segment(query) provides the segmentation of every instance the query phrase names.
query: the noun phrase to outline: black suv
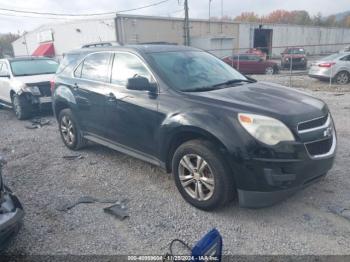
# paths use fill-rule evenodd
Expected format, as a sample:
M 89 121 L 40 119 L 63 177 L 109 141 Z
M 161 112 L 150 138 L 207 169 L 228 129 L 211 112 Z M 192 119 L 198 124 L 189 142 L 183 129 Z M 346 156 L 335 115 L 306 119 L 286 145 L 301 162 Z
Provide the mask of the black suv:
M 331 115 L 325 103 L 304 93 L 272 83 L 258 82 L 241 74 L 211 54 L 194 48 L 168 45 L 137 45 L 102 48 L 88 48 L 72 51 L 66 55 L 58 70 L 53 87 L 53 110 L 58 120 L 61 137 L 68 148 L 75 150 L 84 146 L 87 141 L 92 141 L 160 166 L 173 174 L 178 190 L 188 202 L 200 209 L 211 210 L 232 200 L 237 192 L 240 205 L 247 207 L 260 207 L 272 204 L 290 195 L 299 189 L 322 178 L 332 166 L 336 149 L 336 133 Z

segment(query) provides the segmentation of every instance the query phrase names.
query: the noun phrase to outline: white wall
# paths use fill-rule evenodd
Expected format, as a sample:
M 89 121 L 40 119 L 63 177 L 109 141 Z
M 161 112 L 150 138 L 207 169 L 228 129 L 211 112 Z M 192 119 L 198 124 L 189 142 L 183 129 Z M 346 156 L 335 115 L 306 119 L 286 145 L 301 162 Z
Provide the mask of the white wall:
M 263 24 L 264 29 L 273 29 L 272 46 L 273 46 L 272 53 L 273 56 L 279 56 L 284 49 L 275 47 L 294 46 L 303 46 L 309 55 L 317 54 L 323 54 L 336 52 L 344 47 L 344 44 L 336 45 L 330 45 L 328 44 L 350 43 L 350 29 L 342 28 L 334 28 L 316 27 L 308 26 L 288 25 L 268 24 Z M 254 29 L 258 28 L 259 24 L 253 24 L 243 23 L 239 25 L 239 47 L 246 49 L 253 47 L 254 35 Z
M 35 30 L 28 33 L 17 40 L 13 44 L 15 56 L 31 55 L 40 44 L 37 36 L 40 31 L 52 30 L 53 34 L 55 52 L 57 56 L 62 56 L 63 53 L 79 47 L 84 44 L 92 42 L 107 41 L 116 41 L 116 35 L 115 31 L 114 18 L 109 19 L 91 20 L 81 20 L 68 22 L 59 24 L 45 25 Z M 27 42 L 28 50 L 28 54 L 27 51 L 24 42 Z

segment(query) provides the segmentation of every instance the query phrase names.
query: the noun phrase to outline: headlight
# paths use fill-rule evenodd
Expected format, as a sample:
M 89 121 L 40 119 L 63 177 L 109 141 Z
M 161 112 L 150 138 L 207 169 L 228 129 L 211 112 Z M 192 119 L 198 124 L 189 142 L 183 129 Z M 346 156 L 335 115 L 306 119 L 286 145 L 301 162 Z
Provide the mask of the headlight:
M 295 141 L 294 137 L 289 128 L 279 120 L 269 117 L 260 115 L 240 113 L 238 115 L 238 119 L 240 123 L 248 133 L 258 140 L 266 144 L 271 145 L 275 145 L 282 141 Z
M 23 89 L 22 87 L 23 91 L 32 93 L 34 95 L 41 95 L 40 90 L 38 87 L 39 86 L 25 86 Z
M 289 61 L 289 58 L 285 58 L 285 61 Z

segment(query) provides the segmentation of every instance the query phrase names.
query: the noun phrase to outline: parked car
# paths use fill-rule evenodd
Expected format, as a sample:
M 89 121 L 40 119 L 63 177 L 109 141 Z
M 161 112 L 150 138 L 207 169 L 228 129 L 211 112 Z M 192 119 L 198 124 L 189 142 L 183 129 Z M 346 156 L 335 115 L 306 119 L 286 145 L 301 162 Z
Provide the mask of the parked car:
M 335 83 L 340 84 L 346 84 L 350 82 L 350 53 L 343 52 L 345 53 L 338 53 L 325 57 L 318 61 L 314 63 L 312 63 L 310 69 L 308 73 L 310 77 L 316 78 L 322 80 L 329 80 L 331 77 Z
M 2 168 L 5 163 L 4 159 L 0 155 L 0 251 L 3 251 L 8 245 L 13 238 L 18 232 L 21 226 L 23 221 L 24 213 L 23 208 L 17 197 L 12 193 L 10 189 L 5 186 L 2 175 Z
M 240 72 L 244 74 L 274 74 L 278 73 L 278 67 L 277 63 L 274 62 L 269 60 L 265 60 L 260 57 L 256 55 L 250 54 L 236 54 L 238 55 L 224 57 L 222 60 Z
M 245 54 L 250 54 L 258 56 L 264 60 L 268 59 L 267 58 L 267 54 L 259 49 L 260 48 L 251 48 L 245 52 L 247 53 Z
M 346 52 L 350 52 L 350 45 L 348 46 L 347 46 L 338 52 L 342 53 Z
M 219 207 L 232 200 L 237 192 L 240 205 L 247 207 L 260 207 L 270 205 L 290 195 L 300 189 L 322 178 L 333 165 L 336 148 L 336 134 L 330 111 L 324 102 L 309 95 L 277 84 L 260 83 L 246 77 L 211 54 L 191 47 L 164 45 L 137 45 L 100 49 L 83 49 L 72 51 L 65 56 L 68 66 L 59 68 L 53 84 L 53 108 L 63 143 L 72 150 L 77 150 L 86 145 L 87 141 L 92 141 L 157 165 L 172 173 L 177 187 L 183 198 L 197 208 L 209 210 Z
M 46 58 L 25 57 L 23 58 L 14 58 L 0 59 L 0 106 L 12 107 L 18 119 L 22 120 L 30 118 L 34 112 L 42 108 L 51 108 L 51 100 L 50 79 L 52 79 L 59 64 L 54 59 Z
M 289 48 L 286 48 L 281 55 L 281 67 L 284 68 L 290 68 L 291 63 L 294 69 L 295 68 L 306 69 L 307 67 L 307 58 L 306 53 L 304 48 L 298 47 L 293 47 Z

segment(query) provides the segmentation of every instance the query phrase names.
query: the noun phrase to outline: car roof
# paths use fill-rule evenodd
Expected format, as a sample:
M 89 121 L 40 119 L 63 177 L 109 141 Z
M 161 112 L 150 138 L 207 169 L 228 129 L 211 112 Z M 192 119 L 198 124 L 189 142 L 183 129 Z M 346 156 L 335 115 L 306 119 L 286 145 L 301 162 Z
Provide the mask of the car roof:
M 81 53 L 88 53 L 106 51 L 131 51 L 143 53 L 149 53 L 168 52 L 189 51 L 202 51 L 202 50 L 195 48 L 181 45 L 157 44 L 144 44 L 140 45 L 134 45 L 114 46 L 100 47 L 82 48 L 73 50 L 69 52 L 66 53 L 68 54 Z

